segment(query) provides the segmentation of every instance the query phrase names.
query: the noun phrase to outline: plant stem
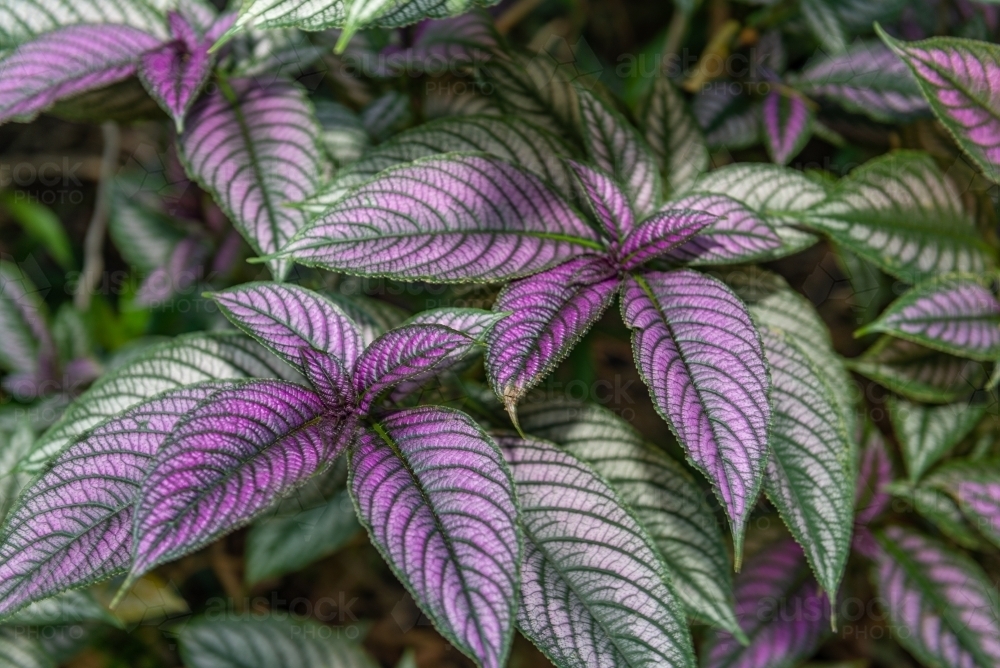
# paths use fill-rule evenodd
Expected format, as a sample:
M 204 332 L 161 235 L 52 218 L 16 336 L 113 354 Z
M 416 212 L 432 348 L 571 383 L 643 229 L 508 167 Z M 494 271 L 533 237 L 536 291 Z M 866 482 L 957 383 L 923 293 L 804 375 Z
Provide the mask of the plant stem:
M 108 120 L 101 125 L 104 143 L 94 208 L 88 227 L 84 242 L 84 253 L 83 270 L 77 284 L 73 303 L 79 311 L 88 311 L 93 292 L 104 269 L 103 247 L 106 234 L 110 204 L 110 189 L 120 151 L 120 133 L 117 123 Z

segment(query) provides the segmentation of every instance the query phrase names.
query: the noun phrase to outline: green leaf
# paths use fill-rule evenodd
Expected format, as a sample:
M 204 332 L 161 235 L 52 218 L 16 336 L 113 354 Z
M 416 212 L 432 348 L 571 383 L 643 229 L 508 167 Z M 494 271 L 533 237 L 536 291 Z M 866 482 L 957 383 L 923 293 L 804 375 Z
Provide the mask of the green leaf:
M 240 10 L 240 15 L 233 27 L 221 38 L 219 44 L 223 43 L 236 33 L 251 27 L 260 29 L 290 27 L 313 31 L 335 28 L 344 28 L 337 44 L 337 51 L 343 51 L 352 36 L 360 29 L 376 26 L 385 27 L 401 27 L 427 18 L 438 19 L 461 14 L 473 7 L 491 5 L 497 0 L 454 0 L 447 3 L 431 0 L 245 0 Z
M 56 668 L 55 660 L 46 653 L 39 640 L 15 629 L 0 627 L 0 665 L 9 666 L 13 668 Z
M 352 627 L 338 628 L 324 627 L 311 622 L 299 623 L 283 620 L 288 613 L 273 610 L 266 620 L 236 620 L 200 618 L 185 625 L 180 632 L 181 657 L 188 668 L 275 668 L 282 666 L 301 668 L 376 668 L 377 664 L 356 644 L 346 639 Z
M 2 194 L 2 201 L 5 208 L 22 226 L 27 234 L 44 247 L 61 268 L 68 271 L 74 268 L 75 262 L 69 239 L 61 222 L 52 210 L 43 204 L 19 197 L 16 193 L 7 192 Z
M 828 235 L 837 243 L 868 260 L 891 275 L 911 284 L 936 275 L 951 272 L 981 272 L 995 264 L 994 251 L 978 236 L 973 218 L 965 212 L 960 194 L 954 183 L 941 172 L 928 155 L 910 151 L 896 151 L 865 163 L 839 182 L 827 200 L 813 207 L 803 222 L 809 226 Z
M 792 337 L 770 328 L 762 328 L 761 334 L 772 380 L 771 398 L 773 413 L 770 435 L 771 450 L 765 475 L 765 491 L 805 554 L 822 588 L 833 595 L 838 591 L 849 554 L 853 527 L 856 468 L 852 436 L 839 410 L 834 388 L 821 368 L 814 365 L 804 350 Z
M 19 0 L 0 5 L 0 50 L 10 48 L 27 41 L 43 33 L 65 26 L 86 23 L 118 23 L 141 29 L 161 37 L 166 37 L 165 12 L 177 4 L 177 0 L 79 0 L 69 3 L 58 0 Z
M 245 579 L 249 586 L 266 579 L 294 572 L 336 551 L 355 535 L 360 529 L 349 494 L 345 489 L 334 495 L 323 504 L 292 514 L 284 514 L 258 522 L 251 529 L 247 537 Z
M 660 450 L 644 443 L 642 437 L 627 423 L 610 411 L 597 406 L 567 401 L 556 401 L 541 404 L 533 403 L 523 405 L 519 416 L 523 431 L 556 443 L 591 466 L 608 481 L 630 507 L 649 534 L 689 615 L 740 636 L 742 632 L 735 618 L 731 576 L 732 566 L 715 516 L 702 490 L 683 467 Z
M 972 403 L 963 402 L 938 406 L 928 406 L 917 404 L 890 396 L 887 407 L 901 450 L 910 481 L 914 483 L 918 480 L 964 438 L 969 434 L 983 416 L 987 407 L 986 402 Z
M 28 626 L 49 626 L 94 621 L 117 624 L 117 619 L 88 592 L 84 590 L 71 590 L 33 603 L 3 620 L 4 624 Z
M 640 113 L 640 124 L 645 138 L 657 159 L 666 185 L 667 195 L 672 196 L 686 190 L 699 175 L 707 171 L 709 166 L 709 152 L 701 130 L 681 94 L 665 76 L 657 76 Z
M 971 394 L 985 382 L 987 375 L 982 363 L 935 351 L 913 342 L 888 336 L 881 338 L 859 357 L 843 361 L 847 368 L 878 383 L 893 392 L 911 400 L 933 403 L 950 403 Z

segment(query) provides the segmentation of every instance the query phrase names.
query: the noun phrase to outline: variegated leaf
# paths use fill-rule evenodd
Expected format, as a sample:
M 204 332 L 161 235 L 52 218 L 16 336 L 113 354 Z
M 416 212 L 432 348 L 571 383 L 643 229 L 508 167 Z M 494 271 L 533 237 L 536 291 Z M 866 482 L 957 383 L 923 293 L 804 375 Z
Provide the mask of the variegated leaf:
M 167 10 L 177 6 L 178 0 L 79 0 L 68 4 L 60 0 L 24 0 L 4 4 L 0 7 L 0 50 L 11 48 L 45 33 L 76 24 L 119 24 L 150 33 L 162 39 L 167 36 L 165 17 Z
M 206 190 L 211 193 L 222 209 L 256 251 L 264 255 L 273 254 L 285 245 L 306 223 L 306 213 L 286 205 L 309 198 L 317 191 L 323 172 L 322 154 L 319 145 L 319 129 L 304 91 L 290 83 L 278 80 L 263 85 L 256 77 L 222 81 L 216 91 L 203 97 L 188 114 L 185 129 L 179 140 L 179 149 L 189 174 Z M 275 279 L 282 280 L 290 267 L 287 259 L 274 259 L 268 263 Z
M 829 198 L 809 213 L 807 225 L 831 236 L 837 242 L 892 275 L 910 284 L 946 272 L 979 272 L 994 265 L 995 261 L 991 250 L 976 232 L 973 219 L 965 212 L 959 191 L 926 154 L 909 151 L 896 151 L 865 163 L 839 182 Z
M 995 547 L 1000 547 L 1000 459 L 992 457 L 980 460 L 960 460 L 948 463 L 932 474 L 927 480 L 927 485 L 948 493 L 957 503 L 970 524 L 993 543 Z
M 500 292 L 494 306 L 496 311 L 511 313 L 496 325 L 488 337 L 485 363 L 489 382 L 515 422 L 517 405 L 526 394 L 566 357 L 578 341 L 600 317 L 610 304 L 620 283 L 612 268 L 600 258 L 584 257 L 510 284 Z
M 313 562 L 333 553 L 355 536 L 360 529 L 353 504 L 346 490 L 342 490 L 320 505 L 291 514 L 265 518 L 254 525 L 247 535 L 245 580 L 249 585 L 297 571 Z
M 768 401 L 770 385 L 760 339 L 745 305 L 723 283 L 688 269 L 627 277 L 623 290 L 622 306 L 624 322 L 633 330 L 633 351 L 639 372 L 651 393 L 657 411 L 671 425 L 690 460 L 710 480 L 729 517 L 739 565 L 745 523 L 761 488 L 768 449 L 768 428 L 772 414 Z
M 982 363 L 935 351 L 907 340 L 886 336 L 880 339 L 859 357 L 845 360 L 845 364 L 853 371 L 875 381 L 895 393 L 914 401 L 934 403 L 950 403 L 970 395 L 983 386 L 987 379 L 987 374 Z
M 421 380 L 441 371 L 470 353 L 479 340 L 443 324 L 406 324 L 390 331 L 376 339 L 362 354 L 357 362 L 353 380 L 354 390 L 359 398 L 358 411 L 365 414 L 381 393 L 392 387 L 403 383 Z
M 529 122 L 515 117 L 474 116 L 450 117 L 424 124 L 395 136 L 389 141 L 369 151 L 358 161 L 338 172 L 333 180 L 303 206 L 311 212 L 323 213 L 353 188 L 366 182 L 387 168 L 440 153 L 457 152 L 483 152 L 515 164 L 543 178 L 560 193 L 567 194 L 571 192 L 573 184 L 572 175 L 561 158 L 572 156 L 570 148 L 553 135 L 534 126 Z
M 973 276 L 950 275 L 923 282 L 904 294 L 889 306 L 876 321 L 861 329 L 858 334 L 882 332 L 947 353 L 976 360 L 987 361 L 1000 358 L 1000 301 L 981 280 Z
M 102 423 L 72 441 L 25 490 L 6 522 L 0 547 L 0 616 L 8 615 L 31 602 L 41 600 L 65 590 L 98 581 L 126 570 L 130 564 L 133 510 L 141 484 L 160 447 L 183 416 L 225 385 L 208 383 L 168 391 Z
M 656 78 L 641 113 L 641 126 L 646 140 L 657 160 L 666 185 L 667 194 L 671 196 L 685 191 L 697 177 L 709 168 L 709 153 L 701 130 L 680 93 L 666 77 L 661 76 Z
M 791 337 L 765 327 L 761 332 L 772 383 L 771 401 L 774 418 L 770 428 L 770 451 L 765 476 L 765 490 L 794 537 L 803 549 L 820 585 L 834 600 L 844 573 L 850 548 L 854 517 L 856 466 L 851 438 L 844 420 L 838 413 L 834 390 L 808 356 Z
M 810 61 L 802 71 L 790 78 L 791 85 L 807 95 L 830 99 L 851 112 L 865 114 L 877 121 L 890 122 L 907 120 L 927 112 L 928 106 L 915 79 L 903 61 L 889 49 L 876 42 L 858 42 L 841 54 L 822 54 Z
M 705 265 L 741 263 L 772 258 L 785 248 L 785 243 L 771 224 L 767 216 L 760 214 L 743 203 L 726 195 L 695 192 L 667 203 L 665 207 L 703 211 L 719 217 L 712 224 L 689 241 L 670 252 L 669 257 L 696 266 Z
M 947 493 L 937 488 L 922 484 L 917 486 L 906 483 L 897 482 L 887 488 L 898 503 L 903 502 L 910 504 L 904 510 L 913 510 L 951 541 L 964 548 L 972 550 L 981 550 L 986 548 L 981 537 L 965 517 L 957 502 Z
M 805 216 L 807 210 L 823 201 L 828 196 L 825 187 L 800 172 L 776 165 L 750 164 L 745 163 L 727 166 L 704 175 L 697 180 L 691 191 L 724 195 L 740 201 L 767 221 L 784 243 L 783 254 L 789 254 L 805 248 L 816 242 L 816 236 L 794 228 Z
M 651 538 L 666 566 L 673 585 L 689 615 L 737 635 L 743 635 L 733 613 L 734 600 L 730 582 L 731 563 L 723 542 L 716 518 L 701 489 L 683 467 L 660 450 L 644 443 L 640 435 L 628 424 L 608 410 L 597 406 L 565 401 L 527 404 L 521 412 L 521 423 L 525 432 L 555 442 L 591 466 L 606 479 L 630 507 Z
M 388 170 L 350 193 L 294 238 L 281 255 L 300 263 L 340 271 L 415 280 L 488 282 L 509 279 L 536 272 L 589 251 L 602 249 L 595 232 L 538 177 L 496 158 L 484 156 L 448 155 L 421 160 Z
M 1000 180 L 1000 48 L 990 43 L 953 37 L 932 39 L 909 43 L 896 40 L 879 29 L 879 36 L 912 70 L 932 110 L 953 136 L 958 144 L 979 166 L 987 177 L 995 182 Z
M 252 27 L 260 29 L 290 27 L 313 31 L 331 28 L 343 28 L 337 50 L 343 50 L 354 33 L 360 29 L 374 26 L 389 27 L 404 26 L 426 18 L 439 19 L 460 14 L 473 7 L 492 5 L 496 0 L 458 0 L 454 3 L 440 0 L 405 0 L 398 2 L 389 2 L 385 0 L 369 0 L 358 2 L 342 0 L 247 0 L 241 7 L 239 19 L 223 40 L 242 30 Z
M 897 640 L 920 660 L 928 665 L 988 668 L 1000 662 L 1000 622 L 996 614 L 996 590 L 980 567 L 968 557 L 909 529 L 893 525 L 877 535 L 881 549 L 875 572 L 875 580 Z
M 339 422 L 323 418 L 324 406 L 316 394 L 300 386 L 277 380 L 254 380 L 237 383 L 212 395 L 183 417 L 160 448 L 142 484 L 133 519 L 132 564 L 127 585 L 156 566 L 199 549 L 221 535 L 246 524 L 276 501 L 321 471 L 349 445 L 357 424 L 351 419 Z
M 636 221 L 631 202 L 626 194 L 609 173 L 575 162 L 569 161 L 589 207 L 601 229 L 610 241 L 613 247 L 617 247 L 621 241 L 634 227 Z
M 576 92 L 579 100 L 582 131 L 589 160 L 616 181 L 627 195 L 637 215 L 644 217 L 656 209 L 662 196 L 657 164 L 647 145 L 636 129 L 617 112 L 592 93 L 581 88 Z
M 38 368 L 45 358 L 54 355 L 54 344 L 47 324 L 48 312 L 43 299 L 44 295 L 34 284 L 23 268 L 7 260 L 0 260 L 0 330 L 4 343 L 0 348 L 0 367 L 7 371 L 35 379 L 42 370 Z
M 828 634 L 830 605 L 825 595 L 820 592 L 818 583 L 811 578 L 801 549 L 793 540 L 785 540 L 769 546 L 748 560 L 745 570 L 738 575 L 735 582 L 737 615 L 743 630 L 750 642 L 745 646 L 727 632 L 714 631 L 702 649 L 702 668 L 792 668 L 816 651 Z
M 237 326 L 292 366 L 301 369 L 302 362 L 301 351 L 305 347 L 330 354 L 340 360 L 347 371 L 353 370 L 356 361 L 364 347 L 358 327 L 342 309 L 321 294 L 296 285 L 262 282 L 250 282 L 211 295 L 226 316 Z
M 26 121 L 51 107 L 56 101 L 94 90 L 125 79 L 135 74 L 141 55 L 161 43 L 156 37 L 137 29 L 120 25 L 73 25 L 62 28 L 19 46 L 0 59 L 0 122 L 15 120 Z
M 708 227 L 719 220 L 718 216 L 708 211 L 688 209 L 666 208 L 653 214 L 641 222 L 626 236 L 617 252 L 613 253 L 620 267 L 626 271 L 636 270 L 648 261 L 667 255 L 690 242 Z
M 577 458 L 549 443 L 506 436 L 498 441 L 512 470 L 521 508 L 525 540 L 518 627 L 558 667 L 587 668 L 594 665 L 679 667 L 692 668 L 695 664 L 688 631 L 676 595 L 667 583 L 667 575 L 650 538 L 610 486 Z
M 513 634 L 521 558 L 521 538 L 513 480 L 495 443 L 467 415 L 442 407 L 425 407 L 391 412 L 363 431 L 350 454 L 350 486 L 361 520 L 377 548 L 438 629 L 450 642 L 485 668 L 501 668 L 506 662 Z
M 485 89 L 494 91 L 500 107 L 505 115 L 521 118 L 563 139 L 578 141 L 580 103 L 574 82 L 580 75 L 572 65 L 568 71 L 544 52 L 536 55 L 518 52 L 507 54 L 498 51 L 490 61 L 477 72 Z
M 180 631 L 180 653 L 187 668 L 275 668 L 279 666 L 295 666 L 299 668 L 376 668 L 377 664 L 359 645 L 343 639 L 326 627 L 310 622 L 300 623 L 273 618 L 261 619 L 255 615 L 249 618 L 229 619 L 199 618 L 184 624 Z
M 784 166 L 801 151 L 811 136 L 814 117 L 806 101 L 798 95 L 786 95 L 776 90 L 768 95 L 763 104 L 762 111 L 763 133 L 767 149 L 772 161 Z
M 87 430 L 101 422 L 161 392 L 204 381 L 253 377 L 274 378 L 295 378 L 296 374 L 254 342 L 235 332 L 218 332 L 185 335 L 152 347 L 134 359 L 100 378 L 68 407 L 63 417 L 37 440 L 32 451 L 22 462 L 21 469 L 30 472 L 40 471 L 50 457 Z
M 900 447 L 910 481 L 916 482 L 970 432 L 984 415 L 987 406 L 985 402 L 968 403 L 963 402 L 938 406 L 926 406 L 891 397 L 887 407 Z

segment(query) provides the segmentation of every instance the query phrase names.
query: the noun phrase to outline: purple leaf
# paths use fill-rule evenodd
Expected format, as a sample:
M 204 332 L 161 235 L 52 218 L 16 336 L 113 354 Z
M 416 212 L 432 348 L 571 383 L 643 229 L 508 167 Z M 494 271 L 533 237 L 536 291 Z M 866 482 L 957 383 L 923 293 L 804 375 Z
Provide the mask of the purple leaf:
M 690 270 L 679 270 L 667 273 L 657 272 L 626 278 L 622 300 L 624 322 L 633 330 L 633 348 L 637 367 L 652 396 L 656 409 L 671 426 L 692 463 L 709 478 L 729 517 L 739 565 L 745 523 L 761 488 L 768 449 L 768 426 L 772 415 L 768 399 L 770 384 L 760 338 L 743 303 L 722 282 Z
M 986 412 L 987 406 L 985 402 L 962 402 L 937 406 L 926 406 L 890 396 L 886 404 L 910 482 L 915 483 L 930 469 L 971 432 Z
M 364 347 L 359 329 L 353 320 L 337 305 L 319 293 L 295 285 L 264 282 L 250 282 L 211 295 L 226 316 L 237 326 L 294 367 L 302 368 L 301 349 L 310 348 L 335 356 L 347 372 L 351 372 Z
M 975 527 L 996 546 L 1000 548 L 1000 460 L 996 456 L 981 460 L 961 460 L 948 463 L 936 471 L 926 480 L 929 486 L 943 491 L 953 497 L 968 520 Z
M 471 352 L 478 341 L 468 335 L 445 326 L 432 324 L 415 324 L 402 326 L 379 337 L 365 350 L 358 360 L 353 379 L 355 391 L 361 398 L 358 407 L 359 412 L 366 413 L 380 394 L 391 387 L 407 381 L 426 378 L 433 373 L 441 371 Z
M 571 149 L 556 137 L 525 120 L 515 117 L 493 117 L 476 115 L 465 117 L 448 117 L 421 125 L 394 136 L 389 140 L 368 151 L 357 161 L 338 171 L 332 181 L 303 206 L 310 212 L 324 213 L 351 189 L 368 181 L 389 167 L 447 152 L 482 152 L 501 158 L 541 177 L 559 193 L 571 193 L 574 186 L 572 171 L 563 159 L 571 156 Z
M 607 235 L 615 248 L 634 227 L 634 218 L 631 205 L 626 195 L 610 176 L 587 166 L 573 161 L 567 161 L 575 173 L 586 195 L 586 199 L 602 229 Z
M 773 162 L 784 165 L 799 153 L 808 141 L 811 135 L 813 120 L 813 115 L 805 100 L 797 95 L 785 95 L 777 91 L 769 93 L 763 104 L 762 114 L 765 142 L 769 154 Z
M 587 668 L 594 666 L 654 666 L 666 668 L 693 668 L 695 664 L 689 632 L 675 593 L 668 584 L 668 575 L 650 538 L 608 483 L 572 455 L 544 441 L 526 440 L 507 436 L 498 441 L 511 468 L 517 486 L 525 544 L 521 573 L 521 602 L 517 618 L 519 629 L 558 667 Z
M 151 347 L 116 369 L 103 375 L 84 393 L 73 402 L 58 421 L 37 440 L 31 453 L 22 461 L 20 468 L 27 472 L 38 472 L 49 458 L 88 429 L 159 393 L 204 381 L 253 377 L 301 379 L 295 372 L 256 343 L 237 332 L 213 332 L 184 335 Z
M 848 558 L 854 521 L 854 500 L 856 483 L 855 456 L 852 438 L 839 412 L 833 388 L 824 375 L 825 370 L 817 367 L 794 339 L 777 330 L 764 327 L 761 334 L 772 382 L 771 403 L 774 418 L 770 428 L 770 451 L 765 474 L 765 491 L 794 538 L 801 545 L 821 587 L 835 600 Z
M 242 526 L 279 499 L 325 468 L 348 444 L 356 427 L 353 419 L 338 423 L 322 419 L 323 405 L 317 395 L 300 386 L 276 380 L 249 381 L 218 392 L 185 416 L 162 446 L 142 485 L 133 520 L 134 541 L 129 583 L 156 566 L 199 549 L 221 535 Z
M 140 486 L 160 446 L 183 416 L 203 401 L 227 385 L 220 383 L 208 383 L 170 391 L 136 406 L 117 417 L 110 419 L 76 440 L 52 460 L 48 468 L 25 489 L 16 507 L 11 511 L 0 546 L 0 618 L 31 602 L 51 596 L 61 591 L 105 579 L 128 568 L 131 554 L 133 505 L 138 496 Z
M 306 213 L 285 204 L 309 198 L 317 190 L 323 171 L 322 153 L 319 147 L 319 129 L 303 90 L 288 82 L 276 80 L 265 86 L 252 78 L 221 81 L 218 90 L 201 98 L 189 112 L 179 148 L 188 172 L 203 188 L 211 193 L 220 207 L 258 253 L 267 255 L 276 252 L 306 224 Z M 275 278 L 281 280 L 290 266 L 286 260 L 273 260 L 269 265 Z
M 654 212 L 661 197 L 661 180 L 656 162 L 641 135 L 619 113 L 611 108 L 589 91 L 578 89 L 581 119 L 585 143 L 590 160 L 622 186 L 638 215 L 644 216 Z
M 322 400 L 327 409 L 339 413 L 347 413 L 352 406 L 356 403 L 357 397 L 351 381 L 351 375 L 336 356 L 310 348 L 300 348 L 302 370 L 307 379 Z
M 982 667 L 1000 664 L 1000 623 L 996 615 L 996 589 L 979 566 L 966 556 L 909 529 L 894 526 L 877 535 L 881 549 L 875 571 L 875 580 L 896 639 L 926 665 Z
M 498 323 L 489 335 L 485 361 L 489 382 L 515 422 L 517 403 L 562 360 L 609 306 L 620 283 L 615 271 L 601 258 L 585 257 L 576 259 L 542 273 L 511 283 L 501 291 L 493 307 L 498 311 L 510 311 L 509 315 Z
M 624 240 L 618 253 L 620 266 L 627 271 L 636 269 L 646 262 L 666 254 L 689 241 L 707 227 L 718 220 L 717 216 L 704 211 L 672 208 L 654 213 L 633 229 Z
M 706 193 L 695 193 L 669 203 L 665 206 L 674 209 L 689 209 L 706 212 L 718 217 L 714 222 L 689 241 L 670 252 L 669 257 L 698 265 L 739 263 L 766 258 L 783 248 L 784 243 L 767 218 L 739 201 L 726 195 Z
M 913 43 L 897 41 L 877 28 L 880 37 L 912 70 L 935 115 L 953 136 L 958 144 L 979 166 L 987 177 L 996 182 L 1000 179 L 1000 62 L 1000 50 L 995 44 L 960 38 L 935 38 Z
M 869 425 L 860 456 L 860 464 L 855 499 L 857 512 L 855 521 L 859 524 L 870 524 L 888 509 L 890 497 L 885 487 L 893 480 L 893 466 L 888 454 L 883 436 L 875 427 Z
M 768 547 L 748 560 L 745 570 L 737 576 L 735 584 L 737 614 L 742 628 L 750 642 L 744 647 L 731 635 L 722 631 L 713 631 L 702 651 L 702 668 L 792 668 L 813 654 L 828 634 L 830 604 L 814 579 L 809 576 L 807 564 L 801 549 L 794 541 L 786 540 Z
M 865 114 L 877 121 L 889 123 L 909 119 L 926 111 L 928 106 L 911 72 L 897 55 L 881 44 L 861 42 L 850 47 L 846 53 L 832 55 L 822 54 L 812 61 L 797 75 L 790 78 L 791 85 L 807 95 L 827 98 L 838 103 L 850 112 Z
M 413 46 L 407 49 L 395 50 L 386 49 L 379 55 L 387 61 L 379 75 L 394 76 L 404 72 L 436 74 L 443 65 L 455 68 L 481 66 L 491 59 L 493 50 L 500 50 L 501 39 L 494 26 L 492 17 L 485 12 L 475 10 L 455 17 L 442 20 L 425 20 L 414 28 Z
M 521 408 L 521 421 L 526 432 L 558 444 L 602 475 L 633 511 L 637 519 L 647 531 L 666 567 L 674 587 L 689 616 L 741 635 L 733 610 L 732 567 L 715 514 L 701 487 L 683 466 L 657 448 L 646 444 L 640 434 L 621 418 L 605 408 L 567 400 L 540 403 L 532 402 Z
M 382 173 L 379 177 L 353 191 L 296 237 L 281 254 L 303 264 L 320 266 L 331 270 L 393 277 L 405 280 L 462 281 L 499 281 L 534 273 L 584 253 L 603 248 L 594 232 L 541 179 L 501 160 L 492 157 L 454 155 L 420 160 Z
M 1000 302 L 980 280 L 973 276 L 949 275 L 924 282 L 905 293 L 888 307 L 877 320 L 857 332 L 857 336 L 873 332 L 884 332 L 946 353 L 983 361 L 996 360 L 1000 355 Z
M 134 75 L 142 53 L 161 44 L 157 38 L 140 30 L 121 25 L 77 25 L 65 27 L 43 35 L 16 48 L 0 60 L 0 122 L 11 120 L 29 120 L 38 113 L 47 109 L 58 100 L 103 87 Z
M 392 412 L 361 433 L 350 453 L 350 485 L 361 520 L 381 554 L 444 636 L 485 668 L 498 668 L 505 665 L 513 633 L 521 557 L 521 541 L 513 482 L 495 443 L 467 415 L 441 407 L 423 407 Z
M 178 134 L 183 130 L 185 115 L 211 73 L 212 63 L 208 50 L 212 43 L 207 38 L 203 41 L 198 38 L 194 30 L 178 12 L 169 12 L 167 19 L 175 39 L 142 55 L 138 73 L 148 92 L 174 121 Z
M 161 305 L 176 294 L 183 294 L 198 278 L 203 271 L 203 264 L 210 251 L 200 238 L 190 236 L 182 239 L 174 246 L 165 264 L 155 269 L 144 279 L 135 296 L 135 304 L 141 306 L 152 306 Z

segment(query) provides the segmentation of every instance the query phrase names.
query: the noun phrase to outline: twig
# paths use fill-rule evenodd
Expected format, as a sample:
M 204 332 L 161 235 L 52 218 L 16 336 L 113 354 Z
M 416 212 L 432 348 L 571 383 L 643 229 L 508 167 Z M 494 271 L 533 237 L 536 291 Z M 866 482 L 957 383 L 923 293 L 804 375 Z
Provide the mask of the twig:
M 78 310 L 85 311 L 89 309 L 92 295 L 104 268 L 103 246 L 107 228 L 110 203 L 111 181 L 114 177 L 120 151 L 120 134 L 117 124 L 112 121 L 106 121 L 101 126 L 104 143 L 94 208 L 88 227 L 84 242 L 84 255 L 83 270 L 77 284 L 73 302 Z
M 519 0 L 496 19 L 495 23 L 495 27 L 499 34 L 504 35 L 512 28 L 541 4 L 542 0 Z

